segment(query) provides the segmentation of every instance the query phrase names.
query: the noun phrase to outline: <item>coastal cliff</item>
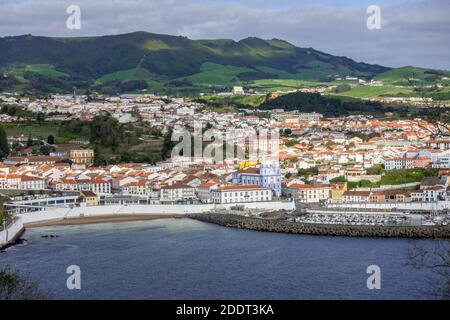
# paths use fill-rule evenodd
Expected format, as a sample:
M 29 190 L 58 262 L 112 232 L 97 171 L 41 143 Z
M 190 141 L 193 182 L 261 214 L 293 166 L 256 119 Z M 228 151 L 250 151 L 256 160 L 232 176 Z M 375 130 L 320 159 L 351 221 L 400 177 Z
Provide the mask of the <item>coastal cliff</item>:
M 188 217 L 199 221 L 216 224 L 221 226 L 259 231 L 270 232 L 298 234 L 315 235 L 339 236 L 358 237 L 390 237 L 413 238 L 450 238 L 450 226 L 369 226 L 341 225 L 308 224 L 300 223 L 296 223 L 283 220 L 265 219 L 228 214 L 219 214 L 210 213 L 206 214 L 196 214 L 188 215 Z

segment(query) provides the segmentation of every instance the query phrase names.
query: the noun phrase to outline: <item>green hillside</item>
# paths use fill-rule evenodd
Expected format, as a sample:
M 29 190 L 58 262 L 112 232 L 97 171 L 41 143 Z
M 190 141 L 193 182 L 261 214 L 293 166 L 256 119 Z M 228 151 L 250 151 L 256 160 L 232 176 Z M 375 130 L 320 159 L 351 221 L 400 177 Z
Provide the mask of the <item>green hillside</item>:
M 113 81 L 117 81 L 138 80 L 142 80 L 149 81 L 153 80 L 154 76 L 151 75 L 147 70 L 143 69 L 130 69 L 128 70 L 123 70 L 107 74 L 97 79 L 96 78 L 95 84 L 101 84 Z
M 387 71 L 379 74 L 375 76 L 375 80 L 380 80 L 386 82 L 390 82 L 402 85 L 405 84 L 417 82 L 435 82 L 440 80 L 444 77 L 450 77 L 450 71 L 436 70 L 408 66 L 404 67 L 393 69 Z
M 15 77 L 20 81 L 29 85 L 30 90 L 46 91 L 59 90 L 63 91 L 74 86 L 78 88 L 96 88 L 100 85 L 116 86 L 113 89 L 143 89 L 146 85 L 170 88 L 180 86 L 180 80 L 185 87 L 201 87 L 218 86 L 229 87 L 235 84 L 266 79 L 287 79 L 311 81 L 331 81 L 337 76 L 355 76 L 369 78 L 390 70 L 382 66 L 359 63 L 345 57 L 337 57 L 309 48 L 300 48 L 280 39 L 264 40 L 257 38 L 249 38 L 238 41 L 225 39 L 213 40 L 191 40 L 185 37 L 155 34 L 144 32 L 137 32 L 128 34 L 96 37 L 64 38 L 41 37 L 29 35 L 0 38 L 0 70 L 8 77 Z M 7 78 L 4 82 L 0 81 L 0 91 L 7 89 L 15 84 L 14 79 Z M 129 82 L 125 87 L 119 84 L 124 81 Z
M 251 72 L 255 70 L 251 70 L 253 69 L 231 66 L 226 66 L 218 64 L 212 63 L 207 62 L 202 65 L 199 73 L 198 73 L 184 78 L 195 84 L 206 85 L 224 85 L 228 86 L 233 84 L 234 80 L 241 74 L 247 72 Z

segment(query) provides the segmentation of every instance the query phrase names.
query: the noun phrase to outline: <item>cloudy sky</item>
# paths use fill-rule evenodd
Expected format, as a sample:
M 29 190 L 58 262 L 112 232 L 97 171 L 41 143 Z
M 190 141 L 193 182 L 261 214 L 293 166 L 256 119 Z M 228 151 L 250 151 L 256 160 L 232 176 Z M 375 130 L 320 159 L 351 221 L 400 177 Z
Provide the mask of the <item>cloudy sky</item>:
M 186 36 L 193 39 L 230 38 L 236 40 L 251 36 L 267 39 L 277 38 L 286 40 L 300 47 L 310 47 L 336 55 L 347 56 L 355 60 L 395 67 L 410 65 L 450 70 L 450 0 L 350 0 L 346 1 L 326 0 L 139 0 L 0 0 L 0 36 L 27 34 L 53 36 L 84 36 L 114 34 L 142 31 Z M 81 8 L 81 30 L 70 30 L 66 27 L 67 7 L 74 4 Z M 366 23 L 369 16 L 366 12 L 367 7 L 373 4 L 381 8 L 381 30 L 368 30 Z

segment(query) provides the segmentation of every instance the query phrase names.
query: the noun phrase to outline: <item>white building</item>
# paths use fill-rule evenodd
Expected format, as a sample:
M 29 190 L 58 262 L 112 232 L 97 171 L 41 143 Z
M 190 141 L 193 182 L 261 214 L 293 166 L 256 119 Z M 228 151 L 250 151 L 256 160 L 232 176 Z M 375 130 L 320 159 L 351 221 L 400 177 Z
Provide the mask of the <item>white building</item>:
M 197 198 L 195 194 L 195 188 L 184 184 L 172 184 L 174 185 L 162 187 L 160 190 L 160 202 L 179 202 L 184 201 L 193 200 Z
M 46 180 L 38 177 L 28 176 L 22 176 L 20 180 L 19 189 L 24 190 L 44 190 L 46 187 Z
M 245 94 L 243 87 L 239 86 L 235 86 L 234 88 L 233 86 L 233 92 L 232 90 L 233 95 L 241 95 Z
M 414 168 L 414 164 L 415 160 L 412 158 L 393 158 L 391 159 L 386 159 L 384 163 L 386 171 L 387 170 L 394 170 L 407 169 Z
M 215 189 L 220 185 L 216 183 L 203 183 L 205 184 L 201 184 L 197 189 L 197 196 L 199 200 L 203 203 L 210 203 L 212 198 L 211 191 Z
M 221 187 L 215 190 L 211 191 L 212 198 L 212 202 L 215 203 L 225 204 L 226 203 L 234 203 L 257 202 L 272 201 L 272 194 L 273 194 L 271 189 L 257 186 L 246 185 L 248 186 L 229 186 Z
M 112 192 L 112 180 L 97 179 L 97 178 L 91 180 L 91 191 L 95 192 L 94 193 L 102 195 L 103 194 L 111 194 Z
M 281 172 L 280 168 L 279 163 L 276 162 L 272 164 L 261 164 L 259 168 L 246 168 L 237 172 L 233 173 L 233 184 L 246 185 L 254 185 L 261 186 L 272 189 L 275 193 L 276 197 L 281 195 Z
M 303 203 L 316 203 L 327 200 L 330 198 L 331 191 L 331 187 L 328 185 L 315 185 L 297 184 L 293 184 L 288 187 L 286 187 L 284 192 L 286 196 L 290 197 L 296 201 Z

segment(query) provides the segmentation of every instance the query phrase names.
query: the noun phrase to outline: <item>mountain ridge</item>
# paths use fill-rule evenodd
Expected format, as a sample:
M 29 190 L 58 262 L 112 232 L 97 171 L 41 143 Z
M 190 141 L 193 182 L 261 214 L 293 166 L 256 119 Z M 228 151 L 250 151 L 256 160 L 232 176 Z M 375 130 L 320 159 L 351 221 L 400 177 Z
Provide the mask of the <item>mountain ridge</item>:
M 38 66 L 47 65 L 50 70 L 69 75 L 59 80 L 89 87 L 105 76 L 114 79 L 114 74 L 142 68 L 141 74 L 147 74 L 145 81 L 150 85 L 155 82 L 162 84 L 175 80 L 194 78 L 204 81 L 201 85 L 222 85 L 230 86 L 243 81 L 239 77 L 242 72 L 245 81 L 254 79 L 287 78 L 316 81 L 332 81 L 337 76 L 354 76 L 370 79 L 381 73 L 392 69 L 380 65 L 357 62 L 347 57 L 339 57 L 310 48 L 298 47 L 284 40 L 274 38 L 269 40 L 253 37 L 248 37 L 237 41 L 230 39 L 192 40 L 186 37 L 138 31 L 124 34 L 87 37 L 51 37 L 27 35 L 0 37 L 0 70 L 14 74 L 18 68 L 25 66 Z M 215 83 L 214 75 L 210 73 L 207 77 L 199 77 L 207 65 L 212 63 L 228 69 L 230 77 L 219 83 Z M 43 77 L 53 73 L 47 70 Z

